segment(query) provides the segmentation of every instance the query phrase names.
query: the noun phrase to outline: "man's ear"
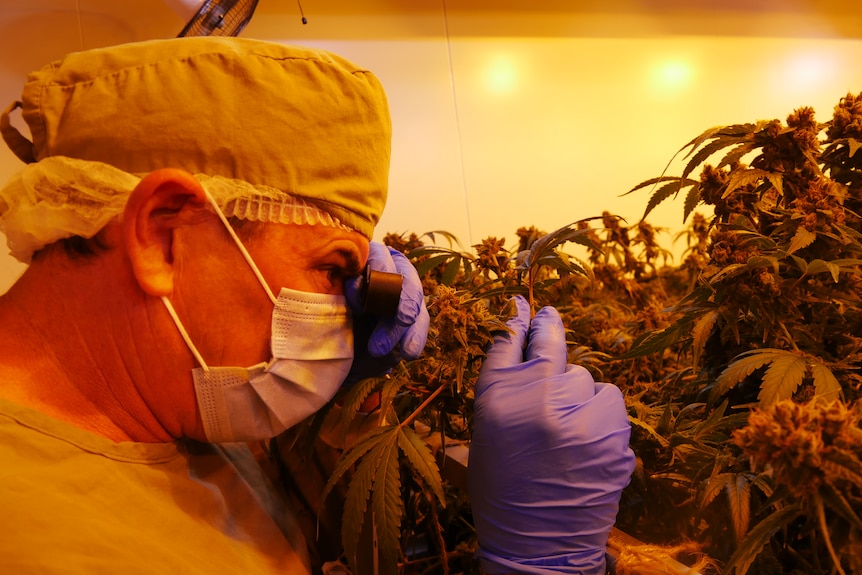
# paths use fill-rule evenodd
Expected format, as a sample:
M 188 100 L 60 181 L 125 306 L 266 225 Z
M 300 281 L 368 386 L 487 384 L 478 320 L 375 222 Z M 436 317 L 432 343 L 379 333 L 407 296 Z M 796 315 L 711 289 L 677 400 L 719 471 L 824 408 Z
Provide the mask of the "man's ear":
M 174 284 L 174 230 L 184 222 L 188 222 L 190 214 L 206 209 L 206 193 L 198 181 L 189 173 L 176 169 L 161 169 L 151 173 L 142 179 L 131 194 L 124 210 L 123 224 L 123 237 L 136 279 L 144 291 L 153 296 L 162 296 L 171 294 Z

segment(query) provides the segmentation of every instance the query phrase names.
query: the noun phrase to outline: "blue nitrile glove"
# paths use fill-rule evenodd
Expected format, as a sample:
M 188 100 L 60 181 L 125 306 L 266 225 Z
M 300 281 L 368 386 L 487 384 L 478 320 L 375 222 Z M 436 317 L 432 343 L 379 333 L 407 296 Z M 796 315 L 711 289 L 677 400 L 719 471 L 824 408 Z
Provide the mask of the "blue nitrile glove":
M 614 385 L 596 382 L 585 368 L 568 364 L 564 328 L 558 312 L 552 307 L 541 308 L 530 324 L 530 308 L 521 296 L 516 297 L 518 314 L 507 323 L 514 333 L 498 335 L 490 347 L 476 383 L 474 426 L 468 465 L 469 492 L 479 543 L 478 555 L 486 573 L 548 574 L 553 573 L 596 575 L 604 573 L 607 540 L 617 514 L 621 492 L 628 483 L 636 462 L 629 445 L 630 427 L 621 391 Z
M 416 359 L 425 347 L 430 322 L 421 281 L 415 268 L 403 254 L 380 243 L 371 241 L 367 264 L 371 270 L 400 274 L 402 278 L 401 296 L 395 317 L 381 318 L 364 312 L 362 297 L 363 279 L 360 275 L 345 281 L 344 293 L 354 315 L 354 362 L 345 383 L 349 385 L 366 377 L 378 376 L 388 372 L 401 358 Z

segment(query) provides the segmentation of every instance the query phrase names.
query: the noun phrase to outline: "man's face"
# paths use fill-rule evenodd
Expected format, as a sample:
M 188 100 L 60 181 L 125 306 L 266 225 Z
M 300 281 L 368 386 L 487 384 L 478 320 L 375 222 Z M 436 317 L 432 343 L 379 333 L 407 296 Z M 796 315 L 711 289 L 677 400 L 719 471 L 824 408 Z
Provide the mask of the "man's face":
M 219 223 L 214 223 L 214 231 L 219 238 L 194 234 L 194 257 L 183 266 L 185 275 L 193 282 L 191 293 L 195 305 L 186 323 L 193 339 L 210 365 L 249 366 L 270 359 L 269 340 L 273 309 L 273 304 L 256 278 L 250 266 L 244 261 L 235 245 L 218 230 Z M 344 280 L 360 273 L 368 259 L 369 241 L 361 234 L 332 227 L 266 223 L 243 243 L 276 298 L 283 287 L 301 291 L 338 295 L 343 294 Z M 219 250 L 212 249 L 215 242 L 220 246 Z

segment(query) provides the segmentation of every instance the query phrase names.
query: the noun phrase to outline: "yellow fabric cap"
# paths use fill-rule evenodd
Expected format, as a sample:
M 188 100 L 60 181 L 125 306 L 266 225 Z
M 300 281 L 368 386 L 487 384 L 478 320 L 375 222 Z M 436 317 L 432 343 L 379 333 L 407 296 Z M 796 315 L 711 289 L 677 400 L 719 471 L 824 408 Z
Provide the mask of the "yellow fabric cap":
M 166 166 L 263 185 L 309 200 L 370 239 L 384 207 L 387 195 L 391 137 L 391 125 L 385 94 L 375 75 L 336 55 L 319 50 L 235 37 L 194 37 L 140 42 L 74 53 L 29 75 L 19 107 L 32 135 L 32 150 L 7 122 L 14 105 L 3 115 L 3 138 L 24 161 L 37 161 L 56 155 L 107 163 L 128 173 L 143 174 Z

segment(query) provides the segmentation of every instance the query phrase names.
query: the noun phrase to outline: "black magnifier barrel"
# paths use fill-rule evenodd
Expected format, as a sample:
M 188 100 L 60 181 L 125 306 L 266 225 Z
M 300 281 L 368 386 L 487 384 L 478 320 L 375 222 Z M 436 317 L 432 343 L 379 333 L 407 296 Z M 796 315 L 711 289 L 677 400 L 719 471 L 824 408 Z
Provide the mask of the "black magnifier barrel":
M 364 273 L 363 298 L 365 312 L 380 317 L 396 317 L 400 300 L 403 279 L 401 274 L 378 271 L 366 267 Z

